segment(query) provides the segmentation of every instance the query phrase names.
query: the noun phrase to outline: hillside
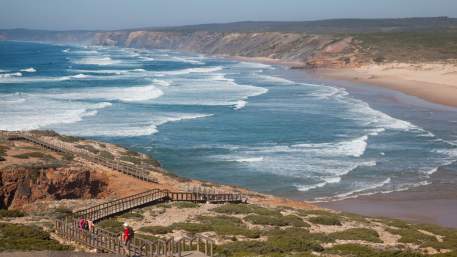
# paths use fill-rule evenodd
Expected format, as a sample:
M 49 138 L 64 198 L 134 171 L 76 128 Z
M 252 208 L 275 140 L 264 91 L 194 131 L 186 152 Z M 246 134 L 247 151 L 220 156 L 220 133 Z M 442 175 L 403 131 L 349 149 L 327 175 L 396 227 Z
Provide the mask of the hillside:
M 1 139 L 0 146 L 2 160 L 0 164 L 0 192 L 9 192 L 2 199 L 3 204 L 0 210 L 0 229 L 9 233 L 0 233 L 0 251 L 51 250 L 68 250 L 89 251 L 90 249 L 72 241 L 65 240 L 54 233 L 54 219 L 69 217 L 72 211 L 155 188 L 182 191 L 192 187 L 204 187 L 210 190 L 222 190 L 226 192 L 241 192 L 249 198 L 248 204 L 220 204 L 185 202 L 169 202 L 143 206 L 98 222 L 95 226 L 119 234 L 125 221 L 133 227 L 137 238 L 153 241 L 172 238 L 177 239 L 197 234 L 215 241 L 214 256 L 326 256 L 330 257 L 369 256 L 401 257 L 444 256 L 457 256 L 457 231 L 432 225 L 417 225 L 395 220 L 367 217 L 321 209 L 305 203 L 264 195 L 238 188 L 177 177 L 162 170 L 150 174 L 158 179 L 158 183 L 149 183 L 87 161 L 78 155 L 70 156 L 41 148 L 31 142 Z M 106 143 L 59 135 L 49 131 L 34 131 L 35 136 L 98 154 L 125 162 L 135 163 L 139 160 L 150 164 L 151 168 L 158 169 L 159 163 L 146 156 Z
M 457 47 L 456 43 L 457 19 L 442 17 L 432 18 L 385 19 L 348 19 L 296 22 L 243 22 L 223 24 L 212 24 L 175 27 L 153 27 L 113 31 L 41 31 L 20 29 L 12 30 L 0 30 L 0 40 L 16 40 L 90 44 L 110 46 L 156 49 L 172 49 L 195 52 L 212 55 L 219 55 L 236 57 L 265 58 L 288 63 L 292 66 L 304 68 L 354 67 L 370 63 L 389 62 L 415 62 L 422 61 L 433 62 L 457 59 Z

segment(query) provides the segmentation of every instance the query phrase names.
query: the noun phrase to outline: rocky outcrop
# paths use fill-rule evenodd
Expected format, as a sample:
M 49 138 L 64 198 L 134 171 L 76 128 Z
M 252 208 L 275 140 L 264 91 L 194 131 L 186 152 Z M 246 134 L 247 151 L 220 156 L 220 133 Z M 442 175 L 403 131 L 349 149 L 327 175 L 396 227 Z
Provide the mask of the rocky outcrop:
M 25 204 L 40 200 L 80 199 L 88 199 L 100 196 L 104 194 L 107 187 L 106 178 L 83 167 L 63 167 L 55 169 L 41 169 L 25 167 L 11 167 L 0 170 L 0 208 L 19 208 Z

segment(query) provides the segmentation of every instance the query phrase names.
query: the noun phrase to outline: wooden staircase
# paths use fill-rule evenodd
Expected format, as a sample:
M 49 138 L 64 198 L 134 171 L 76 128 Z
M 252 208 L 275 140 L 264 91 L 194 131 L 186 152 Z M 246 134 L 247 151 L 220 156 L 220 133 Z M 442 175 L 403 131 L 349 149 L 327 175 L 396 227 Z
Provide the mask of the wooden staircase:
M 248 200 L 238 193 L 221 193 L 212 191 L 196 190 L 189 192 L 171 192 L 167 190 L 154 189 L 145 192 L 107 202 L 77 211 L 63 219 L 55 220 L 55 233 L 67 240 L 73 241 L 91 248 L 104 252 L 128 256 L 155 257 L 180 257 L 184 256 L 195 257 L 208 256 L 212 257 L 215 243 L 213 239 L 201 235 L 185 236 L 177 240 L 173 238 L 152 240 L 146 240 L 136 237 L 132 239 L 130 243 L 125 244 L 119 235 L 96 226 L 91 231 L 78 228 L 78 218 L 82 218 L 96 222 L 125 212 L 133 209 L 169 201 L 183 201 L 203 203 L 242 203 Z M 24 140 L 53 151 L 73 154 L 82 158 L 139 179 L 153 183 L 159 183 L 156 179 L 150 176 L 150 172 L 136 166 L 106 159 L 84 150 L 75 148 L 58 142 L 47 140 L 26 132 L 3 132 L 0 135 L 10 140 Z

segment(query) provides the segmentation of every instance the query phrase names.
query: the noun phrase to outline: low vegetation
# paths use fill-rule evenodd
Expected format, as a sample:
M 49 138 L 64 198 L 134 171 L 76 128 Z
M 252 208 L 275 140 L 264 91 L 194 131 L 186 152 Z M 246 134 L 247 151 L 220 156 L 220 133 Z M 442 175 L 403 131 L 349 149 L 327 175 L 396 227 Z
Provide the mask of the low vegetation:
M 169 227 L 159 226 L 144 226 L 146 227 L 141 227 L 140 230 L 142 232 L 153 234 L 167 234 L 172 232 L 173 230 L 173 229 Z
M 47 154 L 40 152 L 27 152 L 29 153 L 25 153 L 12 156 L 15 158 L 22 159 L 36 158 L 41 159 L 49 159 L 47 160 L 55 159 L 54 157 L 48 154 Z
M 322 215 L 320 216 L 312 217 L 308 219 L 311 222 L 315 224 L 323 225 L 336 226 L 341 226 L 342 224 L 340 218 L 339 218 L 335 216 L 326 216 Z
M 239 214 L 255 214 L 269 216 L 279 216 L 281 215 L 280 210 L 275 209 L 271 209 L 255 205 L 237 204 L 226 204 L 213 209 L 214 212 L 224 214 L 232 214 L 230 215 Z
M 253 224 L 260 225 L 281 226 L 305 227 L 309 227 L 310 225 L 309 224 L 305 222 L 299 217 L 295 215 L 279 216 L 269 216 L 265 215 L 251 214 L 244 218 L 244 220 L 249 222 Z
M 191 202 L 178 202 L 174 203 L 174 205 L 175 206 L 179 209 L 194 208 L 198 208 L 199 206 L 199 204 Z
M 429 61 L 440 61 L 457 58 L 457 34 L 454 30 L 447 31 L 414 32 L 401 32 L 379 33 L 368 33 L 356 34 L 355 38 L 360 41 L 363 48 L 375 62 L 394 61 L 408 62 Z
M 25 213 L 19 210 L 14 210 L 0 209 L 0 218 L 18 217 L 22 217 L 25 216 Z
M 52 239 L 51 240 L 50 234 L 44 231 L 40 228 L 35 226 L 29 226 L 16 224 L 4 223 L 0 223 L 0 251 L 7 251 L 18 250 L 27 251 L 60 250 L 68 250 L 73 249 L 69 246 L 63 245 Z
M 116 233 L 122 233 L 123 229 L 123 222 L 120 221 L 116 219 L 106 219 L 108 220 L 104 220 L 96 224 L 98 226 L 111 232 Z
M 382 243 L 382 240 L 380 240 L 379 235 L 375 230 L 367 228 L 354 228 L 339 232 L 331 233 L 329 236 L 332 238 L 342 240 L 358 240 L 371 242 L 376 243 Z

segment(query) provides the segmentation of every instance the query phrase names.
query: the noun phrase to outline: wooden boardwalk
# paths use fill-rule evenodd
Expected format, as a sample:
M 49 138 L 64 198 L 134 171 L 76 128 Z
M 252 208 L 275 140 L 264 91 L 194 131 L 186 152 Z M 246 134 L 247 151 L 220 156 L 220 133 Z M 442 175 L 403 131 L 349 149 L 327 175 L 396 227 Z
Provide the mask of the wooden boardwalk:
M 120 172 L 127 175 L 135 177 L 135 178 L 154 183 L 158 183 L 157 179 L 151 176 L 151 172 L 162 172 L 159 168 L 155 170 L 150 171 L 141 166 L 126 163 L 118 160 L 114 160 L 108 159 L 92 153 L 86 150 L 68 146 L 62 143 L 55 142 L 38 137 L 30 133 L 20 132 L 3 132 L 2 135 L 10 140 L 24 140 L 40 146 L 47 149 L 58 152 L 71 154 L 79 157 L 86 160 L 106 167 Z
M 195 235 L 191 237 L 185 236 L 176 241 L 174 238 L 164 239 L 159 239 L 152 241 L 139 238 L 134 238 L 129 244 L 124 244 L 119 235 L 103 229 L 96 226 L 92 231 L 79 229 L 77 218 L 84 218 L 95 222 L 124 212 L 129 210 L 143 206 L 156 204 L 161 202 L 170 201 L 209 202 L 219 203 L 228 202 L 240 203 L 244 200 L 239 194 L 208 194 L 204 195 L 195 193 L 179 192 L 170 192 L 166 190 L 155 189 L 146 192 L 115 200 L 74 212 L 72 217 L 55 221 L 56 233 L 66 239 L 77 242 L 91 248 L 106 252 L 120 254 L 130 256 L 144 256 L 148 257 L 159 256 L 197 256 L 203 254 L 207 256 L 213 256 L 214 246 L 215 244 L 213 239 L 200 235 Z
M 78 228 L 78 219 L 82 218 L 96 222 L 109 217 L 114 216 L 133 209 L 169 201 L 183 201 L 205 203 L 242 203 L 247 201 L 240 193 L 221 193 L 213 191 L 195 189 L 190 192 L 171 192 L 167 190 L 154 189 L 145 192 L 107 202 L 74 212 L 73 214 L 63 219 L 55 220 L 55 232 L 66 240 L 73 241 L 91 248 L 104 252 L 129 256 L 160 257 L 202 256 L 212 256 L 215 244 L 213 239 L 200 235 L 195 235 L 191 237 L 185 236 L 176 241 L 175 238 L 147 240 L 136 237 L 129 243 L 125 244 L 119 235 L 95 226 L 91 231 Z M 149 172 L 134 165 L 117 162 L 100 157 L 89 152 L 39 138 L 29 133 L 17 132 L 2 132 L 1 135 L 11 140 L 25 140 L 50 150 L 58 152 L 74 154 L 82 158 L 145 181 L 156 183 L 159 182 L 151 177 Z

